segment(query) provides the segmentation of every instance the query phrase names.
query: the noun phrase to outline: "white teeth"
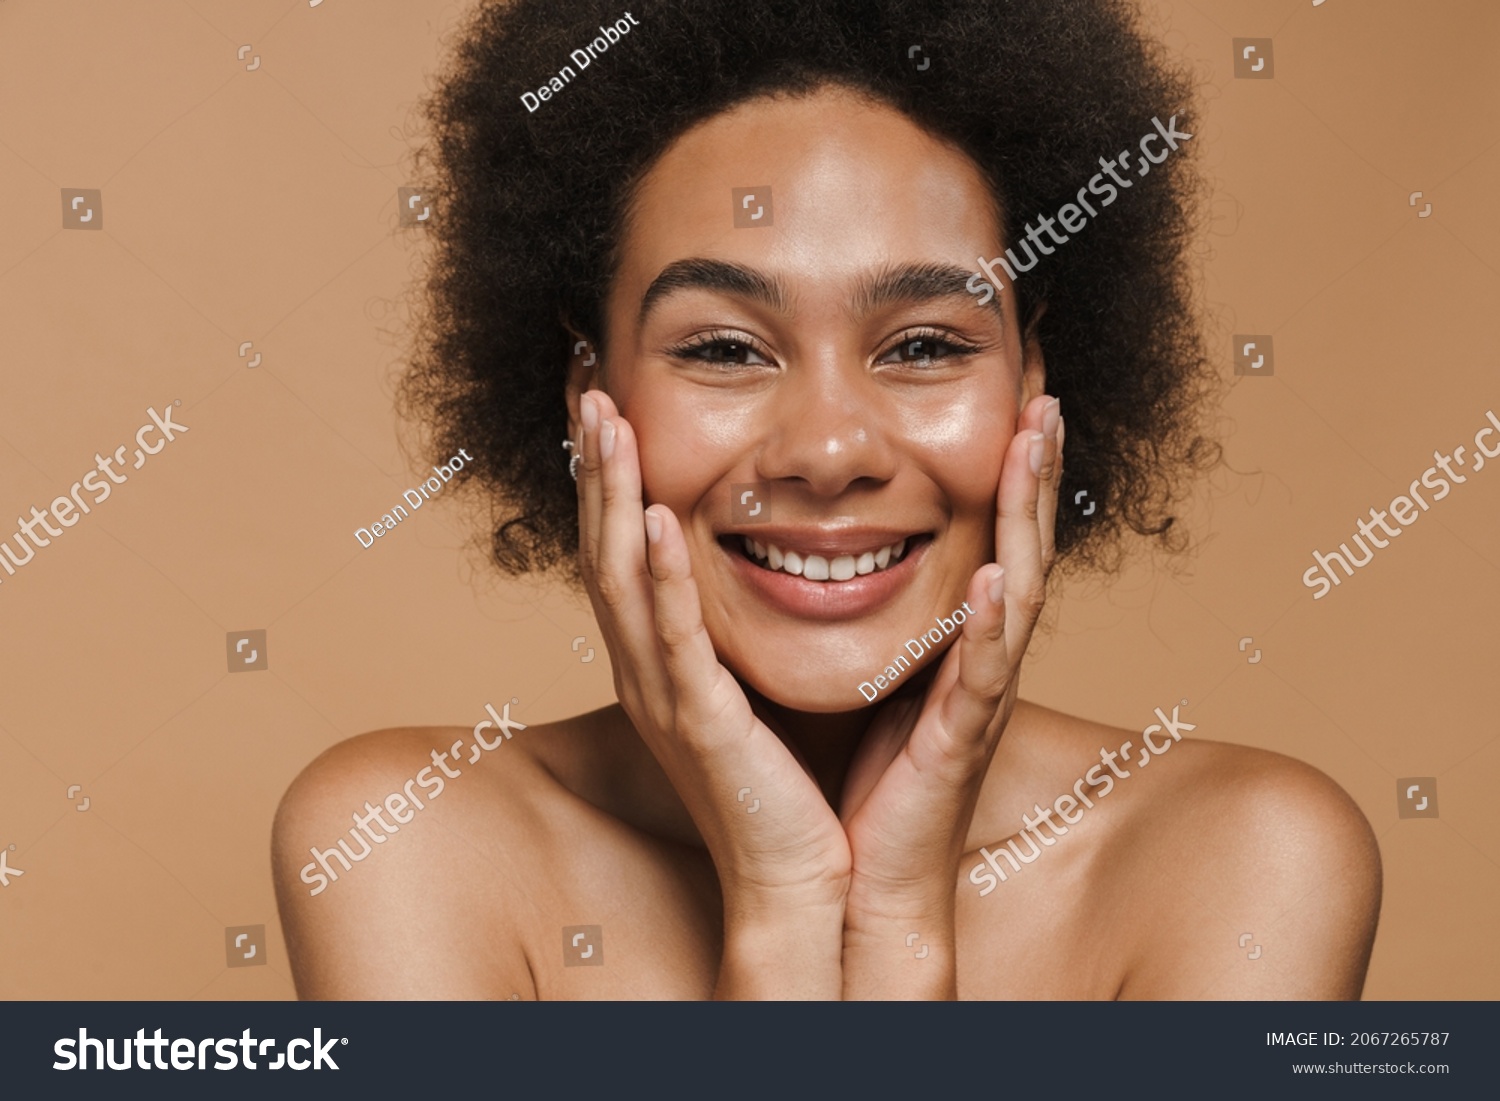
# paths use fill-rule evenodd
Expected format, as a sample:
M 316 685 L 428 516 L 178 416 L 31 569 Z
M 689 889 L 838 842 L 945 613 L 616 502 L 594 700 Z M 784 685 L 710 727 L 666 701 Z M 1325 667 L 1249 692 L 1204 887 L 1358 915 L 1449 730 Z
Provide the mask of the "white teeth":
M 814 554 L 803 555 L 793 551 L 786 551 L 771 542 L 763 544 L 747 536 L 741 536 L 747 556 L 774 571 L 782 571 L 817 582 L 850 580 L 857 575 L 865 575 L 882 570 L 902 560 L 908 542 L 905 538 L 872 552 L 868 551 L 829 558 Z

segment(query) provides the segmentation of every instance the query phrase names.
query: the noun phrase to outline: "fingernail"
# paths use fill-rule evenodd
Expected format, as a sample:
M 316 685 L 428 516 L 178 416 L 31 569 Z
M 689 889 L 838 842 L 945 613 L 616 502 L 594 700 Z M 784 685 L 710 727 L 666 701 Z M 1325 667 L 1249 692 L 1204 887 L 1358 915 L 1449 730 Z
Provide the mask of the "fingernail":
M 616 426 L 612 420 L 606 419 L 603 423 L 600 434 L 600 449 L 602 458 L 608 460 L 613 453 L 616 437 Z
M 592 432 L 598 424 L 599 416 L 597 406 L 590 395 L 586 394 L 580 399 L 581 415 L 585 432 Z
M 660 542 L 662 530 L 661 517 L 648 509 L 644 514 L 646 531 L 649 541 L 653 544 Z
M 1055 439 L 1060 419 L 1060 399 L 1052 399 L 1044 408 L 1042 432 L 1049 438 Z
M 1029 461 L 1033 475 L 1040 475 L 1045 451 L 1045 436 L 1041 433 L 1034 433 L 1030 438 Z
M 1004 571 L 1003 566 L 991 579 L 988 585 L 988 595 L 992 604 L 999 605 L 1003 604 L 1004 584 Z

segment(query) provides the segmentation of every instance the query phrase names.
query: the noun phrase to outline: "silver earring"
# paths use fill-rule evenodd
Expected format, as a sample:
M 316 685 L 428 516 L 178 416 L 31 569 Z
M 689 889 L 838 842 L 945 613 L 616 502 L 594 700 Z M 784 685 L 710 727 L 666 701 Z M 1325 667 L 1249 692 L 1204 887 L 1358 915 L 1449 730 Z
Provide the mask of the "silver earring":
M 562 447 L 567 451 L 571 453 L 569 464 L 569 472 L 573 480 L 577 481 L 577 469 L 581 456 L 576 451 L 576 446 L 572 440 L 563 440 Z

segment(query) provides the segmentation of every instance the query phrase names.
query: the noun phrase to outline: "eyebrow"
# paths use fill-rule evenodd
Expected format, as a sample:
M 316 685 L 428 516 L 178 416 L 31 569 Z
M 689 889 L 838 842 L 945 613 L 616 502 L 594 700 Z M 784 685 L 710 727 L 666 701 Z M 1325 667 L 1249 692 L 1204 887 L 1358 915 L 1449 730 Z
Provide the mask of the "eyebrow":
M 790 294 L 779 280 L 740 264 L 703 258 L 691 258 L 671 263 L 655 278 L 643 296 L 638 321 L 643 324 L 649 312 L 662 300 L 678 290 L 702 289 L 754 300 L 781 314 L 789 312 Z
M 671 262 L 653 281 L 642 298 L 638 321 L 642 325 L 650 311 L 662 300 L 680 290 L 701 289 L 753 300 L 779 313 L 790 313 L 791 294 L 780 280 L 749 267 L 732 262 L 702 258 L 693 258 Z M 976 273 L 951 264 L 929 262 L 895 265 L 862 278 L 856 288 L 849 312 L 859 318 L 891 304 L 923 302 L 958 296 L 974 297 L 966 286 Z M 1000 295 L 994 295 L 987 306 L 1004 322 Z
M 894 304 L 924 302 L 962 295 L 973 297 L 967 285 L 976 273 L 952 264 L 928 262 L 905 264 L 887 268 L 860 281 L 853 298 L 852 313 L 858 318 Z M 991 309 L 1004 321 L 1000 295 L 994 294 L 986 308 Z

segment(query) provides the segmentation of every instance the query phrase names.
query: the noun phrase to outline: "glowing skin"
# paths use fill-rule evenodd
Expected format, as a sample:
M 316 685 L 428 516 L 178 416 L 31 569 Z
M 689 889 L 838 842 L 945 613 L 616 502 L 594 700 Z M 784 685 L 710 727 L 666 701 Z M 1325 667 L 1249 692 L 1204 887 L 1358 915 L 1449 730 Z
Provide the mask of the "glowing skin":
M 623 703 L 532 729 L 429 813 L 441 827 L 406 831 L 382 858 L 313 899 L 297 871 L 372 790 L 395 791 L 426 753 L 451 778 L 440 746 L 468 728 L 383 729 L 333 748 L 298 777 L 276 817 L 276 887 L 300 996 L 308 998 L 1358 998 L 1378 911 L 1379 851 L 1359 809 L 1328 779 L 1290 759 L 1204 739 L 1176 743 L 1169 762 L 1132 775 L 1107 754 L 1079 780 L 1094 751 L 1136 735 L 1006 697 L 1040 609 L 1057 500 L 1055 453 L 1067 450 L 1058 410 L 1043 394 L 1041 351 L 1018 330 L 1011 291 L 983 307 L 963 288 L 975 256 L 1003 253 L 989 196 L 970 162 L 894 112 L 827 88 L 809 96 L 747 102 L 681 135 L 648 171 L 622 240 L 604 316 L 594 367 L 577 357 L 567 384 L 569 436 L 580 444 L 580 556 Z M 885 543 L 916 534 L 915 550 L 891 570 L 823 584 L 763 569 L 726 545 L 747 534 L 761 542 Z M 882 702 L 864 707 L 854 689 L 904 643 L 962 605 L 962 642 L 938 647 Z M 1295 911 L 1298 931 L 1277 940 L 1277 969 L 1246 964 L 1220 921 L 1178 921 L 1186 904 L 1253 921 Z M 566 969 L 554 946 L 558 928 L 607 912 L 616 946 L 608 967 Z M 953 292 L 861 301 L 860 285 L 911 264 L 956 266 Z M 1031 861 L 984 899 L 969 869 L 1003 850 L 1024 807 Z M 731 188 L 771 186 L 774 224 L 733 229 Z M 728 487 L 746 481 L 770 486 L 771 523 L 736 523 Z M 1044 804 L 1073 785 L 1089 825 L 1069 831 Z M 679 346 L 713 334 L 740 344 L 693 360 Z M 916 327 L 974 352 L 911 345 Z M 749 293 L 748 272 L 783 291 L 779 304 Z M 648 290 L 670 267 L 678 277 L 641 312 Z
M 668 505 L 684 526 L 708 630 L 721 661 L 758 692 L 792 709 L 817 712 L 849 709 L 853 686 L 883 668 L 893 647 L 961 604 L 972 572 L 993 557 L 995 487 L 1020 406 L 1042 388 L 1040 355 L 1025 376 L 1014 294 L 1008 287 L 997 305 L 980 307 L 959 282 L 941 298 L 899 299 L 860 309 L 859 288 L 900 265 L 949 265 L 967 275 L 975 253 L 1001 253 L 990 197 L 973 162 L 881 106 L 843 111 L 836 129 L 815 100 L 780 100 L 730 112 L 687 134 L 662 158 L 638 196 L 607 312 L 608 335 L 600 379 L 638 434 L 646 499 Z M 876 609 L 844 621 L 786 614 L 755 592 L 718 538 L 728 531 L 795 544 L 812 529 L 861 525 L 892 532 L 863 540 L 871 550 L 904 534 L 932 536 L 910 576 Z M 759 273 L 785 291 L 780 309 L 742 294 L 698 287 L 669 291 L 640 316 L 646 290 L 669 264 L 696 258 L 725 261 Z M 732 229 L 730 190 L 752 180 L 772 187 L 775 225 L 764 229 Z M 728 505 L 732 483 L 770 484 L 772 525 L 735 524 Z M 674 356 L 674 347 L 711 332 L 735 338 L 727 364 Z M 912 339 L 972 345 L 971 355 L 921 343 L 914 356 L 939 355 L 924 366 L 907 353 Z

